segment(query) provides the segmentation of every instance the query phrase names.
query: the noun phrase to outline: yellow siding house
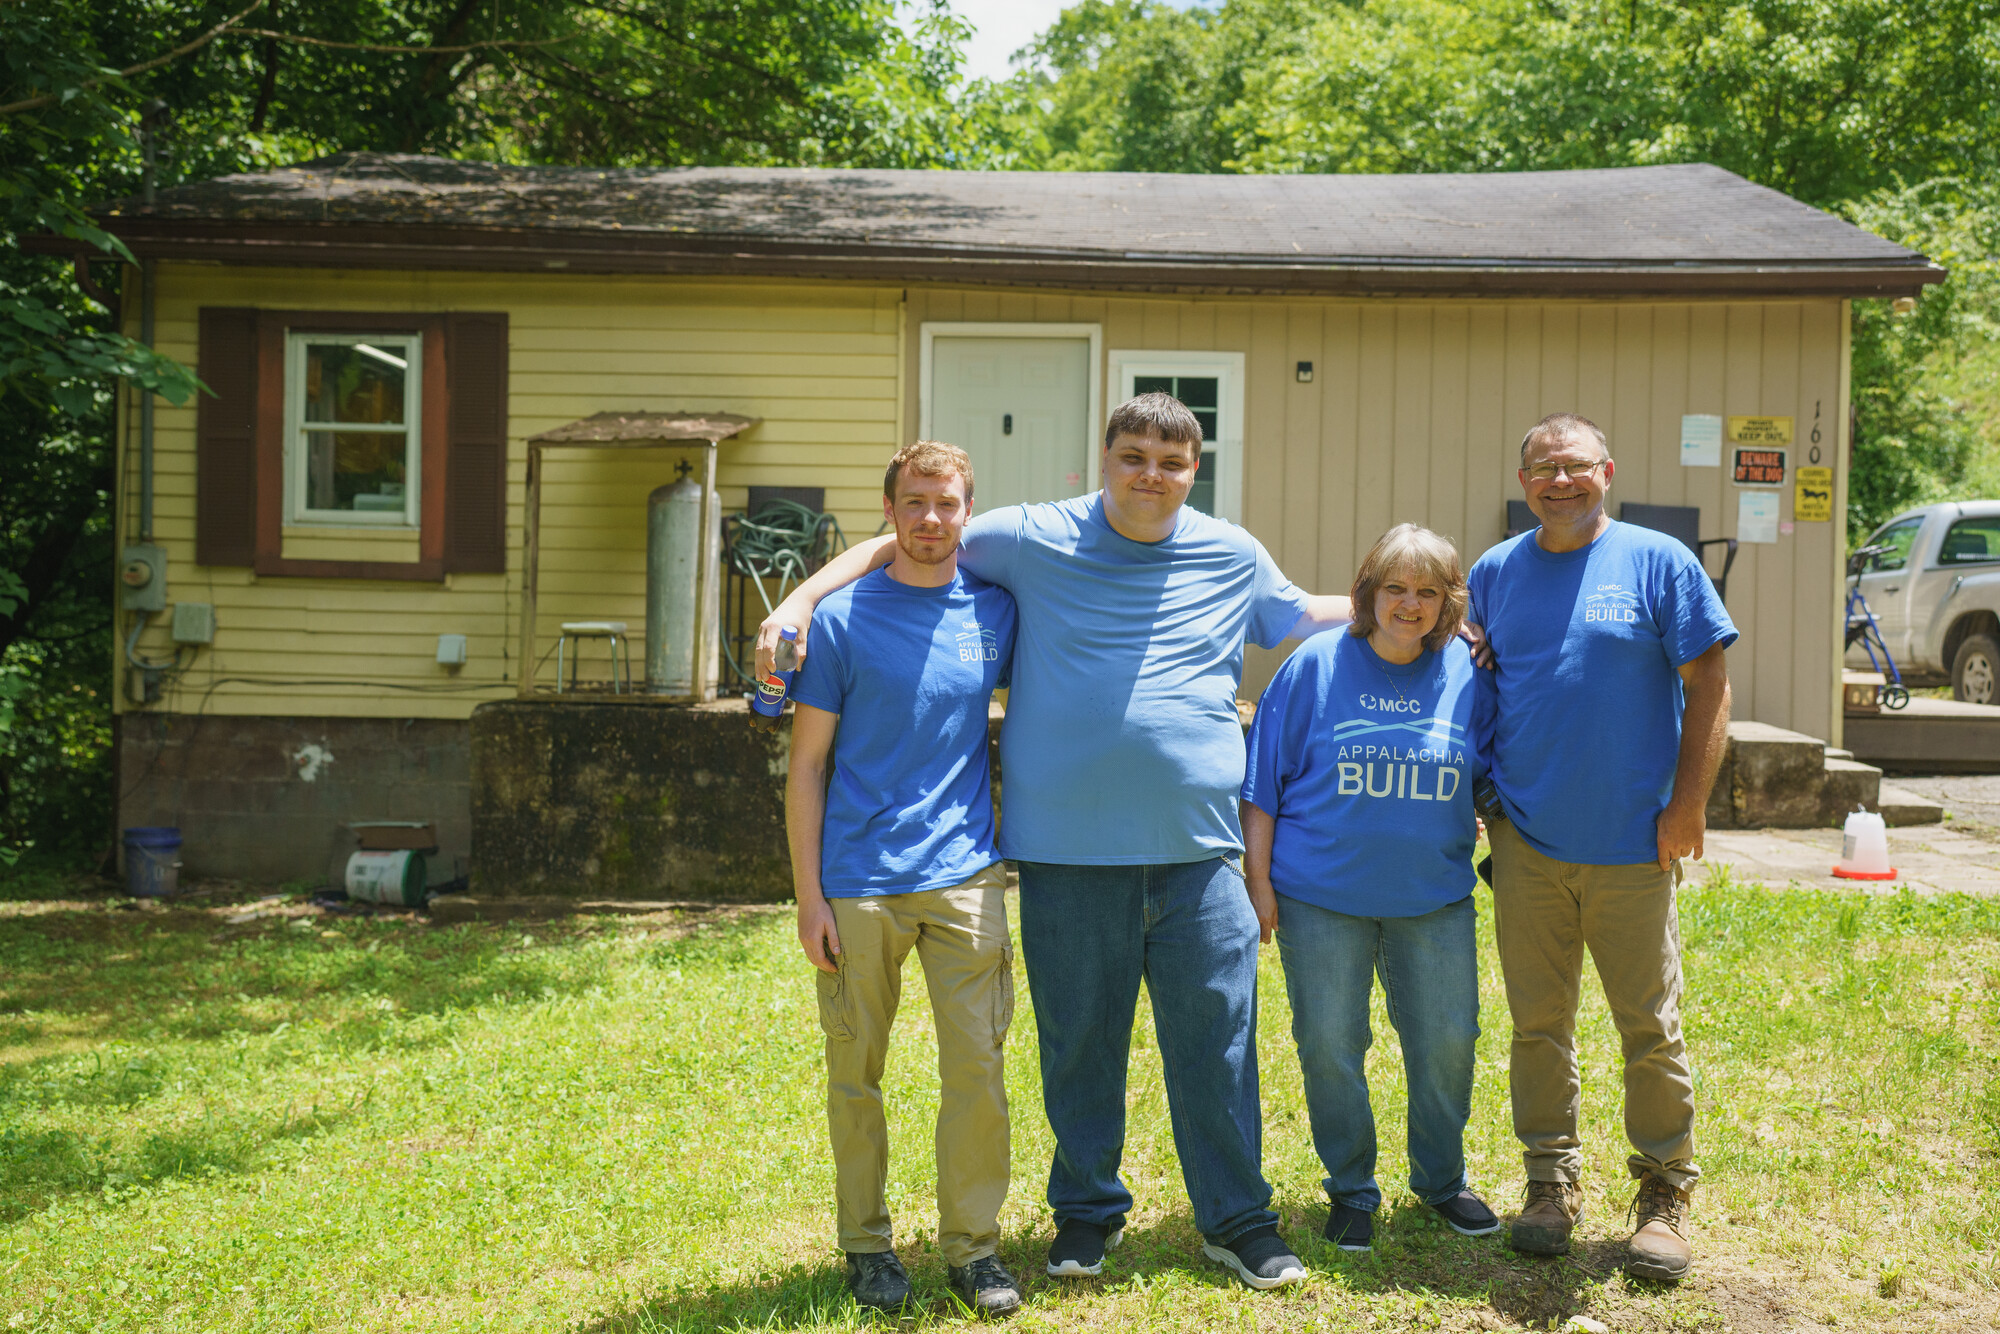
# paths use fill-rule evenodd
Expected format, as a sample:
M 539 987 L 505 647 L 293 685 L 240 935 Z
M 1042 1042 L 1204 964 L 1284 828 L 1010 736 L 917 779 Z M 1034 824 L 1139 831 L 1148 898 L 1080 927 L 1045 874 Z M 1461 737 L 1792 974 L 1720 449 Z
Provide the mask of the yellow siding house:
M 1194 407 L 1208 434 L 1197 504 L 1256 533 L 1294 580 L 1314 591 L 1345 591 L 1360 553 L 1391 523 L 1412 519 L 1455 537 L 1469 560 L 1507 534 L 1519 437 L 1547 411 L 1578 410 L 1605 427 L 1618 466 L 1610 503 L 1675 507 L 1708 539 L 1738 539 L 1725 598 L 1744 635 L 1730 655 L 1737 714 L 1839 742 L 1840 591 L 1849 433 L 1849 300 L 1911 294 L 1943 275 L 1922 257 L 1711 166 L 1456 177 L 1228 177 L 757 170 L 587 171 L 358 154 L 165 191 L 151 208 L 121 202 L 101 217 L 149 268 L 154 337 L 216 391 L 195 407 L 121 405 L 120 542 L 164 557 L 155 602 L 121 583 L 120 823 L 181 825 L 190 873 L 315 879 L 335 874 L 355 820 L 431 821 L 447 863 L 467 855 L 470 712 L 519 685 L 527 439 L 602 411 L 731 413 L 758 421 L 717 451 L 721 507 L 742 511 L 753 487 L 814 487 L 851 537 L 876 531 L 881 467 L 899 443 L 927 433 L 973 452 L 982 507 L 1074 496 L 1095 486 L 1096 438 L 1109 407 L 1138 390 L 1166 388 Z M 699 451 L 552 451 L 542 483 L 536 654 L 549 654 L 564 620 L 623 620 L 644 645 L 647 497 Z M 1738 474 L 1736 451 L 1763 442 L 1782 472 Z M 1832 505 L 1798 510 L 1799 486 L 1825 477 Z M 1279 655 L 1253 653 L 1244 695 L 1254 697 Z M 584 675 L 605 675 L 603 647 L 585 644 Z M 148 312 L 128 299 L 125 323 L 137 335 Z

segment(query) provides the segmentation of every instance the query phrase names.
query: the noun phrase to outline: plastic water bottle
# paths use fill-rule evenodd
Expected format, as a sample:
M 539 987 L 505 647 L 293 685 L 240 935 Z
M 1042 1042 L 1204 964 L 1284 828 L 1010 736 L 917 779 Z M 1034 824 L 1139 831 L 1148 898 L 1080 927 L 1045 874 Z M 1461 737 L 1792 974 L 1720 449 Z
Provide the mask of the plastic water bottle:
M 780 641 L 775 648 L 773 670 L 759 682 L 751 703 L 751 721 L 753 726 L 762 729 L 774 729 L 783 712 L 789 688 L 799 662 L 797 646 L 798 631 L 796 627 L 783 626 Z

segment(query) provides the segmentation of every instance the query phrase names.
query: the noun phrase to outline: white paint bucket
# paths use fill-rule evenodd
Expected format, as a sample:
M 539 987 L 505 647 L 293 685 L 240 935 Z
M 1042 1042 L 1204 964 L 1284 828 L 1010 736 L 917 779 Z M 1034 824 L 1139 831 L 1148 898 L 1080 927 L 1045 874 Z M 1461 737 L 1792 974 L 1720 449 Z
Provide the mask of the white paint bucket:
M 356 851 L 350 856 L 345 872 L 345 889 L 352 900 L 415 908 L 423 906 L 426 898 L 427 876 L 425 860 L 421 853 L 408 850 L 391 851 Z

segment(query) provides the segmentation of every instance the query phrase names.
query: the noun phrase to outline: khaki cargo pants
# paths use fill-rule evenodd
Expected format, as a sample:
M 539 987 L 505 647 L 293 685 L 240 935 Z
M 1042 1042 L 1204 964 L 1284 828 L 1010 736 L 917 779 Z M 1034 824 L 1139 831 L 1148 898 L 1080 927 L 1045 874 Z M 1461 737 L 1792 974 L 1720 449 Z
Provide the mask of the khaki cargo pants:
M 1581 1094 L 1574 1035 L 1585 947 L 1590 951 L 1623 1045 L 1625 1129 L 1634 1151 L 1627 1161 L 1633 1177 L 1650 1170 L 1679 1188 L 1691 1188 L 1700 1174 L 1693 1158 L 1694 1093 L 1680 1026 L 1682 979 L 1675 895 L 1679 867 L 1664 872 L 1655 864 L 1600 866 L 1558 862 L 1530 846 L 1510 821 L 1491 825 L 1497 940 L 1513 1027 L 1510 1083 L 1516 1133 L 1524 1146 L 1525 1171 L 1530 1180 L 1577 1181 L 1583 1171 L 1577 1128 Z
M 839 1245 L 850 1254 L 892 1250 L 892 1226 L 885 1197 L 888 1160 L 887 1129 L 880 1086 L 891 1027 L 900 1001 L 903 962 L 913 947 L 922 962 L 937 1032 L 941 1093 L 935 1140 L 940 1249 L 949 1264 L 963 1266 L 998 1249 L 998 1217 L 1009 1184 L 1010 1154 L 1003 1043 L 1014 1011 L 1013 949 L 1008 934 L 1004 868 L 998 863 L 958 886 L 921 892 L 830 900 L 841 945 L 837 974 L 818 973 L 820 1017 L 827 1038 L 828 1114 L 835 1163 Z

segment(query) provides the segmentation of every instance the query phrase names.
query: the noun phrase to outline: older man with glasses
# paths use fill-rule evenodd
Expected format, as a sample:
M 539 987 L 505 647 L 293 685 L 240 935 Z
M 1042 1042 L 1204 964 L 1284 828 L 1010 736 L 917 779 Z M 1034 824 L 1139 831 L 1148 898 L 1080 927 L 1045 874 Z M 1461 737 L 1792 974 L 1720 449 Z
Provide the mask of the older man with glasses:
M 1602 430 L 1574 414 L 1552 414 L 1522 439 L 1519 478 L 1540 527 L 1489 550 L 1468 576 L 1474 615 L 1483 624 L 1496 659 L 1497 716 L 1491 770 L 1504 818 L 1490 820 L 1497 939 L 1513 1026 L 1510 1077 L 1516 1133 L 1525 1146 L 1526 1202 L 1510 1233 L 1516 1250 L 1564 1254 L 1584 1203 L 1577 1123 L 1581 1098 L 1574 1037 L 1584 949 L 1590 950 L 1623 1044 L 1628 1168 L 1639 1185 L 1627 1272 L 1638 1277 L 1677 1281 L 1690 1267 L 1687 1208 L 1695 1180 L 1692 1083 L 1680 1030 L 1682 983 L 1675 901 L 1682 857 L 1702 857 L 1706 802 L 1725 744 L 1730 695 L 1724 653 L 1738 634 L 1697 557 L 1674 539 L 1608 518 L 1604 504 L 1615 470 Z

